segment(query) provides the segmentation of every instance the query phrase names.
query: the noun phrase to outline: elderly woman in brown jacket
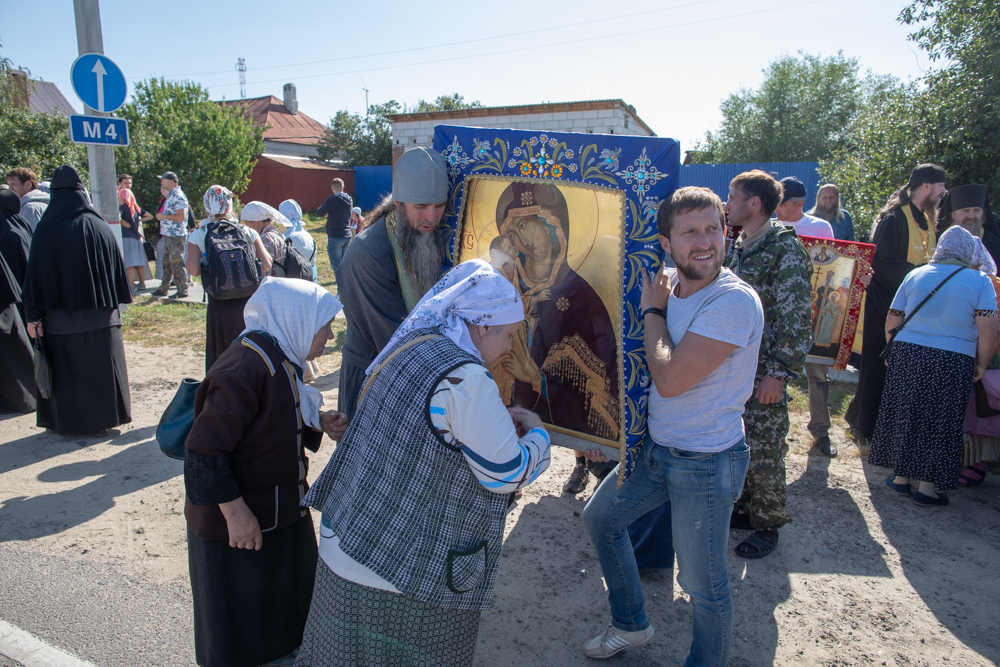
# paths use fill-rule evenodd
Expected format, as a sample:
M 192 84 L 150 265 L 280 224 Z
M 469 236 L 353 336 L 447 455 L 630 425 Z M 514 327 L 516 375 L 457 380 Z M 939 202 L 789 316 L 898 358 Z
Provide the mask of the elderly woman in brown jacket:
M 334 296 L 315 284 L 298 280 L 266 278 L 245 306 L 246 331 L 217 359 L 196 394 L 194 424 L 186 442 L 185 477 L 189 564 L 194 606 L 196 660 L 203 667 L 254 667 L 285 657 L 299 647 L 310 604 L 317 559 L 316 539 L 309 511 L 299 506 L 307 488 L 308 461 L 304 450 L 317 451 L 324 431 L 337 440 L 346 428 L 346 418 L 335 412 L 320 412 L 322 394 L 301 382 L 302 365 L 321 354 L 332 335 L 330 325 L 341 306 Z

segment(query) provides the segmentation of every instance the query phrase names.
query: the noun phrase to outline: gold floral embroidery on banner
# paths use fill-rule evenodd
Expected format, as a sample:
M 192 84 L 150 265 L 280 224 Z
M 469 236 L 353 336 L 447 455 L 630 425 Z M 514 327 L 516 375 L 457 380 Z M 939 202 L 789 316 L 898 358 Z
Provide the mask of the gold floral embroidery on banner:
M 619 408 L 610 393 L 610 381 L 606 376 L 605 364 L 591 351 L 589 347 L 577 333 L 550 347 L 541 372 L 570 382 L 574 389 L 584 394 L 588 426 L 594 430 L 597 436 L 611 440 L 617 440 L 619 428 Z

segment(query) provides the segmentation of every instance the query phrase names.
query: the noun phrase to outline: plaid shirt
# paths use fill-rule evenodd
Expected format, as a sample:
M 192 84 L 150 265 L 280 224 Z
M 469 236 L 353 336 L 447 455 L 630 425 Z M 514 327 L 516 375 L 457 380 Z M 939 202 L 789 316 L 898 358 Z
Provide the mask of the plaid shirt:
M 186 196 L 178 185 L 169 194 L 164 205 L 163 211 L 164 216 L 173 215 L 182 212 L 186 213 L 184 219 L 180 222 L 176 222 L 165 217 L 160 223 L 160 232 L 161 236 L 181 237 L 187 235 L 187 226 L 186 211 L 189 207 L 189 203 Z

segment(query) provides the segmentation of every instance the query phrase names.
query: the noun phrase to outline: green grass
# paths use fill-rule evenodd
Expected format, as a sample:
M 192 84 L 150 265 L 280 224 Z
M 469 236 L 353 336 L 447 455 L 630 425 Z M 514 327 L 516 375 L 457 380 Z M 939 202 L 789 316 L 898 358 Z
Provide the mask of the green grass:
M 175 346 L 200 351 L 205 350 L 206 305 L 198 303 L 190 303 L 164 300 L 148 297 L 139 297 L 122 314 L 123 327 L 122 331 L 124 340 L 146 346 Z
M 316 244 L 317 283 L 326 288 L 335 296 L 338 292 L 334 279 L 334 275 L 329 262 L 329 257 L 327 253 L 327 236 L 325 230 L 326 219 L 311 213 L 304 213 L 303 218 L 304 227 L 313 238 Z
M 837 381 L 831 381 L 830 388 L 829 403 L 831 417 L 843 416 L 857 389 L 857 385 L 852 383 Z M 788 409 L 792 412 L 803 412 L 808 414 L 809 410 L 808 387 L 808 380 L 804 371 L 802 376 L 788 387 L 790 401 Z

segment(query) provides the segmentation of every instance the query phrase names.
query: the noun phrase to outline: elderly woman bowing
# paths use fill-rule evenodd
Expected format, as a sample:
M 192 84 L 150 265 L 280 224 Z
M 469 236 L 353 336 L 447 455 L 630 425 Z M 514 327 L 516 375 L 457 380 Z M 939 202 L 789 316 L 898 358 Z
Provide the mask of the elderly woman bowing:
M 195 398 L 195 420 L 186 442 L 185 477 L 189 564 L 194 606 L 196 662 L 204 667 L 252 667 L 286 656 L 299 645 L 310 603 L 318 554 L 310 512 L 299 505 L 307 490 L 308 461 L 304 449 L 317 450 L 324 431 L 338 439 L 346 426 L 337 412 L 320 413 L 322 394 L 301 382 L 302 363 L 321 354 L 331 334 L 330 323 L 341 307 L 336 298 L 320 287 L 306 281 L 266 278 L 245 306 L 246 329 L 210 369 Z
M 549 439 L 538 416 L 525 410 L 505 408 L 487 367 L 509 349 L 524 317 L 522 301 L 511 283 L 485 262 L 475 260 L 458 265 L 425 295 L 367 371 L 366 382 L 351 426 L 304 503 L 322 511 L 320 554 L 312 607 L 296 665 L 471 665 L 481 611 L 490 608 L 501 553 L 505 514 L 510 494 L 534 480 L 549 465 Z

